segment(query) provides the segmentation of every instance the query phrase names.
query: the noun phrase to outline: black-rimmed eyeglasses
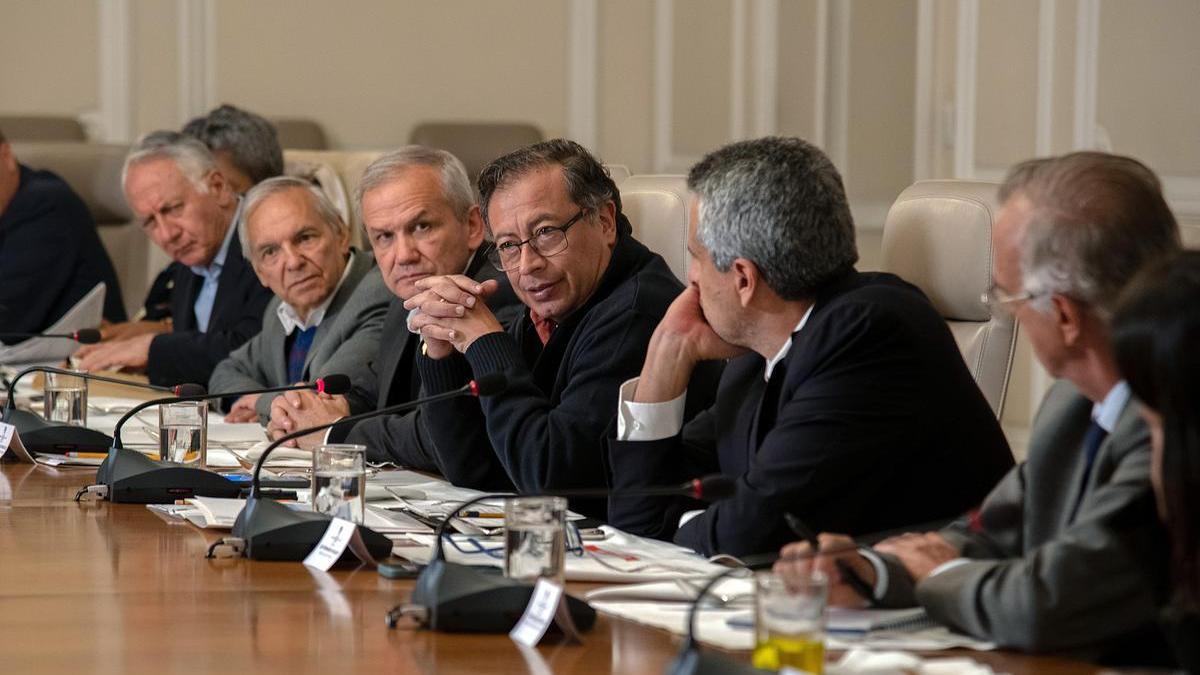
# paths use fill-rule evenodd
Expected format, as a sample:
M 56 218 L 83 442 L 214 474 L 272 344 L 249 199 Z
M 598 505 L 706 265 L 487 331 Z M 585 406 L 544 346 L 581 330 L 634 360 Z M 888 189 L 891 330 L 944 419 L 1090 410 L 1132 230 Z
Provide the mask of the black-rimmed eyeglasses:
M 561 226 L 543 226 L 538 228 L 529 239 L 521 241 L 507 241 L 499 243 L 488 255 L 489 260 L 498 271 L 509 271 L 518 267 L 521 259 L 521 246 L 529 245 L 539 256 L 550 257 L 562 253 L 567 247 L 567 231 L 587 213 L 587 208 L 581 210 Z

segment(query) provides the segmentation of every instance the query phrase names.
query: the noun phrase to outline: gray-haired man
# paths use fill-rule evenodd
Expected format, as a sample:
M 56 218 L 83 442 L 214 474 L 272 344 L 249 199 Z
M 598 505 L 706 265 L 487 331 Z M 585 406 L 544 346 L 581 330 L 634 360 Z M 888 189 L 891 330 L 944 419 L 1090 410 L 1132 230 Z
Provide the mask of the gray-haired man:
M 274 400 L 269 431 L 274 435 L 330 422 L 359 409 L 381 408 L 407 401 L 417 396 L 421 386 L 414 365 L 421 339 L 408 330 L 403 302 L 417 293 L 416 282 L 430 276 L 461 273 L 481 283 L 496 278 L 500 285 L 487 304 L 506 322 L 515 314 L 518 303 L 506 281 L 487 261 L 491 244 L 484 241 L 483 225 L 471 183 L 461 162 L 449 152 L 417 146 L 408 146 L 381 156 L 367 168 L 358 189 L 357 199 L 367 235 L 385 283 L 393 295 L 377 354 L 369 358 L 370 375 L 355 379 L 353 391 L 343 397 L 325 397 L 305 392 L 290 392 Z M 326 435 L 330 441 L 366 444 L 372 461 L 391 461 L 414 468 L 438 470 L 420 422 L 419 410 L 407 414 L 379 417 L 351 426 L 338 425 Z M 300 445 L 311 445 L 322 437 L 302 439 Z
M 247 194 L 239 227 L 240 242 L 258 277 L 276 296 L 264 311 L 261 332 L 232 353 L 214 371 L 208 388 L 213 391 L 235 391 L 282 386 L 334 373 L 345 374 L 353 380 L 371 376 L 367 364 L 376 353 L 390 295 L 369 254 L 351 248 L 349 227 L 319 190 L 300 178 L 276 177 L 258 184 Z M 273 394 L 246 395 L 230 403 L 227 422 L 269 421 Z M 364 412 L 368 406 L 351 407 L 350 413 Z
M 99 370 L 118 368 L 144 369 L 153 384 L 206 383 L 217 363 L 260 330 L 263 310 L 272 294 L 261 285 L 243 256 L 233 225 L 241 202 L 218 167 L 212 154 L 200 141 L 180 135 L 151 134 L 131 149 L 125 160 L 122 179 L 126 200 L 146 235 L 180 265 L 174 272 L 174 290 L 171 301 L 173 322 L 169 332 L 143 333 L 82 348 L 78 353 L 82 369 Z
M 1148 431 L 1118 371 L 1109 341 L 1109 321 L 1119 292 L 1142 266 L 1179 248 L 1179 230 L 1152 171 L 1133 159 L 1100 153 L 1082 152 L 1021 163 L 1009 175 L 1000 193 L 1003 204 L 993 229 L 993 285 L 991 302 L 1015 314 L 1042 365 L 1059 380 L 1044 398 L 1032 430 L 1027 461 L 1010 472 L 990 493 L 977 516 L 938 531 L 892 538 L 865 552 L 840 555 L 871 584 L 882 603 L 898 606 L 920 604 L 933 618 L 963 632 L 1022 650 L 1063 652 L 1100 661 L 1152 662 L 1161 640 L 1155 640 L 1156 586 L 1167 577 L 1164 538 L 1156 516 L 1150 481 L 1151 444 Z M 832 601 L 842 604 L 862 602 L 839 583 L 833 588 Z M 846 549 L 850 543 L 838 534 L 820 535 L 820 547 Z M 781 563 L 778 569 L 787 574 L 807 572 L 805 563 Z M 793 544 L 784 553 L 804 552 L 807 544 Z M 833 569 L 828 557 L 817 566 Z

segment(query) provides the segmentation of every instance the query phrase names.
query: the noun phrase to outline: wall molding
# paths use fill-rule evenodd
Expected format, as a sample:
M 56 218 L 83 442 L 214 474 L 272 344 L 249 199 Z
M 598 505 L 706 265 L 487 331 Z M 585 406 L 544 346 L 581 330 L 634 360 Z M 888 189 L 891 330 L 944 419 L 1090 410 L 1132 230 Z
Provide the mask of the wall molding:
M 913 148 L 913 176 L 915 181 L 933 177 L 934 154 L 936 150 L 935 138 L 937 101 L 935 85 L 936 8 L 933 0 L 918 0 L 917 11 L 915 73 Z
M 848 137 L 851 28 L 853 3 L 848 0 L 838 0 L 827 5 L 827 17 L 830 23 L 831 44 L 827 48 L 826 60 L 828 67 L 827 79 L 823 82 L 824 97 L 827 105 L 823 125 L 822 146 L 840 172 L 846 173 L 848 161 Z
M 1078 0 L 1076 16 L 1076 44 L 1075 61 L 1073 146 L 1077 150 L 1096 149 L 1097 133 L 1096 125 L 1097 113 L 1096 109 L 1100 15 L 1100 0 Z
M 134 78 L 133 65 L 134 43 L 134 25 L 130 0 L 97 0 L 99 37 L 98 72 L 98 109 L 94 118 L 101 140 L 111 143 L 126 143 L 133 140 L 134 130 Z
M 815 49 L 814 70 L 813 115 L 814 122 L 812 142 L 819 147 L 827 149 L 827 122 L 829 67 L 830 56 L 829 33 L 830 22 L 829 0 L 817 0 L 816 6 L 815 33 L 814 43 Z
M 1055 43 L 1057 0 L 1040 0 L 1039 9 L 1037 35 L 1038 40 L 1036 117 L 1035 134 L 1035 155 L 1046 156 L 1052 152 L 1054 97 Z
M 953 172 L 956 179 L 971 179 L 975 177 L 975 142 L 977 60 L 978 50 L 978 24 L 979 0 L 959 0 L 958 8 L 956 45 L 955 138 Z
M 194 117 L 204 114 L 216 105 L 216 3 L 212 0 L 177 0 L 177 39 L 179 59 L 178 113 L 181 124 Z
M 599 136 L 599 0 L 570 0 L 568 7 L 569 40 L 567 50 L 567 128 L 569 137 L 594 152 L 598 152 Z
M 756 11 L 753 21 L 755 40 L 753 55 L 753 70 L 755 99 L 753 128 L 753 135 L 758 136 L 778 134 L 778 85 L 779 59 L 778 42 L 779 0 L 758 0 L 753 4 Z
M 740 140 L 746 136 L 746 95 L 747 89 L 746 76 L 747 51 L 746 38 L 747 14 L 747 0 L 730 0 L 730 93 L 729 97 L 730 109 L 730 119 L 729 140 Z

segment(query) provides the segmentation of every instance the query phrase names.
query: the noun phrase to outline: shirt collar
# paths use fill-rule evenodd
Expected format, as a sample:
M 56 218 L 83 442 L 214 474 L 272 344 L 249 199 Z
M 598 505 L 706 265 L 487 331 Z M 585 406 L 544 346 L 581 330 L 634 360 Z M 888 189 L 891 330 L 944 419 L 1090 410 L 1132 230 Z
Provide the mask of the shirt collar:
M 769 381 L 772 373 L 775 367 L 786 355 L 790 349 L 793 343 L 793 335 L 801 330 L 807 322 L 815 305 L 815 303 L 808 308 L 786 341 L 781 348 L 774 356 L 767 360 L 764 372 L 764 379 Z
M 227 256 L 233 238 L 236 234 L 241 213 L 242 198 L 238 196 L 238 204 L 230 223 L 221 247 L 208 266 L 190 266 L 191 271 L 196 274 L 208 278 L 215 278 L 219 276 Z
M 289 335 L 295 330 L 305 330 L 318 326 L 322 322 L 327 311 L 348 277 L 354 261 L 355 254 L 352 248 L 344 270 L 337 285 L 325 300 L 310 312 L 306 320 L 301 320 L 298 313 L 293 306 L 282 300 L 276 310 L 277 316 L 283 327 L 284 335 Z
M 1131 398 L 1131 391 L 1127 381 L 1121 380 L 1109 391 L 1101 402 L 1094 404 L 1091 415 L 1092 419 L 1107 433 L 1111 433 L 1115 427 L 1119 417 Z

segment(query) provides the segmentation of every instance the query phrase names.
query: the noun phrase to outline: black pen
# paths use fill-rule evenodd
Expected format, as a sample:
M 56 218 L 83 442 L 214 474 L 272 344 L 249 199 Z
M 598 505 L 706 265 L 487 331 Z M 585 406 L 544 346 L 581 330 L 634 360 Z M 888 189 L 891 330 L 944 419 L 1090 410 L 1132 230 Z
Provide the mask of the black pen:
M 843 559 L 835 558 L 834 563 L 842 579 L 873 607 L 877 606 L 878 602 L 874 595 L 874 589 L 864 580 Z M 814 532 L 798 517 L 790 513 L 784 513 L 784 519 L 790 529 L 803 540 L 807 541 L 815 554 L 820 552 L 819 540 Z

